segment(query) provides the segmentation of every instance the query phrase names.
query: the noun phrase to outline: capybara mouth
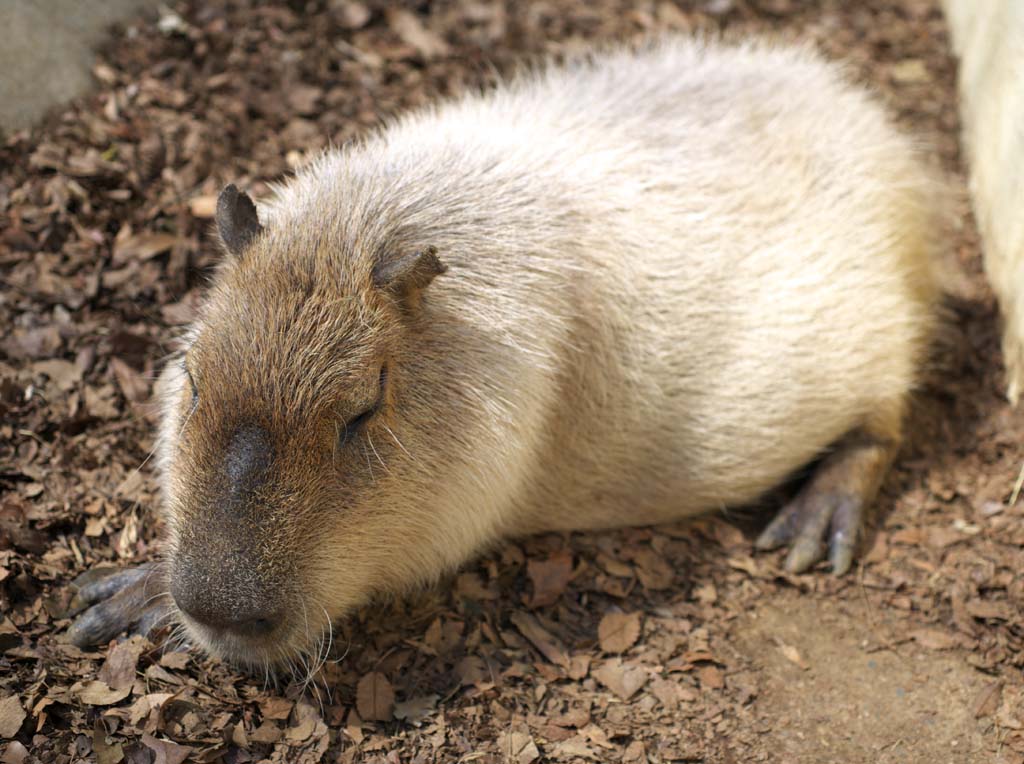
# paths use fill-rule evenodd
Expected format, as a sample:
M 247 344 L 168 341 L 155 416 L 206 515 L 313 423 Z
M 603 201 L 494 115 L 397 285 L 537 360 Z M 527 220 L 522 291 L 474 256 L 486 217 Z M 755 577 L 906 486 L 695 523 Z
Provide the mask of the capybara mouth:
M 297 679 L 307 680 L 313 677 L 329 656 L 333 643 L 333 626 L 323 615 L 315 623 L 306 623 L 304 618 L 277 621 L 272 628 L 254 633 L 244 633 L 201 623 L 179 611 L 179 621 L 189 641 L 202 650 L 240 669 L 253 674 L 262 674 L 268 681 L 282 674 L 290 674 Z

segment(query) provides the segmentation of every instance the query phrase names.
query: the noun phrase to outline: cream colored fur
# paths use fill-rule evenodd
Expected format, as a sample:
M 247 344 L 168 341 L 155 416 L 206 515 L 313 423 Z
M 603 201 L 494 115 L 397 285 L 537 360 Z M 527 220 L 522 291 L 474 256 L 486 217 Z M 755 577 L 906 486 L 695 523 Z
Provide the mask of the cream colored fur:
M 877 417 L 899 419 L 927 346 L 936 291 L 930 265 L 937 227 L 933 180 L 872 99 L 809 49 L 753 43 L 737 47 L 673 38 L 638 53 L 621 50 L 522 77 L 495 90 L 408 115 L 360 143 L 329 152 L 280 188 L 261 210 L 266 231 L 240 260 L 229 258 L 218 275 L 188 351 L 202 399 L 189 425 L 190 391 L 176 365 L 166 373 L 162 456 L 172 559 L 197 508 L 193 485 L 204 480 L 211 451 L 196 452 L 195 439 L 231 425 L 222 412 L 265 407 L 281 433 L 283 503 L 266 508 L 281 527 L 267 554 L 289 555 L 301 580 L 293 588 L 317 628 L 373 595 L 431 580 L 503 536 L 547 530 L 656 523 L 754 500 L 850 431 Z M 379 258 L 434 245 L 449 270 L 427 287 L 408 327 L 369 287 L 369 271 Z M 343 454 L 331 453 L 329 411 L 355 411 L 378 360 L 392 368 L 388 412 Z M 237 658 L 239 647 L 206 643 Z M 309 281 L 308 300 L 291 299 Z

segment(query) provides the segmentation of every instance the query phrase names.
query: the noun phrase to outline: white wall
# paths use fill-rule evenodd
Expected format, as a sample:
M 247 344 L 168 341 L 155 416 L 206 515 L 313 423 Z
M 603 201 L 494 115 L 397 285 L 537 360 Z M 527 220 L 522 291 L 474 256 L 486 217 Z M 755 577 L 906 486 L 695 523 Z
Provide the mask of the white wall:
M 970 165 L 970 190 L 984 248 L 986 270 L 1000 302 L 1005 321 L 1003 347 L 1008 376 L 1008 396 L 1015 404 L 1024 386 L 1024 0 L 943 0 L 960 64 L 959 81 L 964 144 Z

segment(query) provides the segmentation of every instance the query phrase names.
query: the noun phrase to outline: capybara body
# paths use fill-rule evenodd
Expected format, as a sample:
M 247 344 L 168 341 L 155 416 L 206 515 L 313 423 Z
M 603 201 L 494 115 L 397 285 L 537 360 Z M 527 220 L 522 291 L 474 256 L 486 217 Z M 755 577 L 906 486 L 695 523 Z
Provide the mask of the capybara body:
M 227 190 L 217 220 L 228 250 L 180 360 L 170 363 L 159 385 L 165 412 L 160 442 L 170 590 L 191 633 L 205 647 L 240 662 L 272 662 L 304 649 L 336 618 L 375 595 L 430 581 L 502 537 L 543 531 L 658 523 L 754 500 L 838 443 L 876 444 L 856 472 L 869 502 L 900 438 L 900 422 L 927 348 L 937 291 L 930 264 L 937 228 L 932 179 L 872 100 L 806 48 L 671 39 L 636 51 L 619 50 L 525 75 L 490 92 L 414 113 L 356 144 L 326 153 L 289 181 L 256 214 L 247 197 Z M 834 495 L 842 477 L 821 482 Z M 838 461 L 832 476 L 853 473 Z

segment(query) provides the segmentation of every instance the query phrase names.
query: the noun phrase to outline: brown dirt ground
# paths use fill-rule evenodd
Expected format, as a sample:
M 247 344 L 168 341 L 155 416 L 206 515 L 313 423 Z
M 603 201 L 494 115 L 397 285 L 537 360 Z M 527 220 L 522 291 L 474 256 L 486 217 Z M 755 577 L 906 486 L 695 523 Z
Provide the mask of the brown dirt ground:
M 487 81 L 525 56 L 573 51 L 593 40 L 632 38 L 658 30 L 772 31 L 809 37 L 879 90 L 903 126 L 933 143 L 937 162 L 963 190 L 954 69 L 942 16 L 931 0 L 718 0 L 687 2 L 449 0 L 437 3 L 189 1 L 163 12 L 159 25 L 139 22 L 117 32 L 96 70 L 101 89 L 32 131 L 10 135 L 0 147 L 0 745 L 2 763 L 94 761 L 104 764 L 195 761 L 556 762 L 1024 762 L 1024 581 L 1024 507 L 1014 489 L 1024 458 L 1024 420 L 1003 402 L 995 307 L 983 281 L 974 226 L 963 201 L 951 244 L 966 273 L 951 311 L 953 329 L 911 428 L 917 439 L 888 481 L 858 570 L 838 581 L 821 570 L 797 577 L 780 572 L 778 556 L 753 554 L 751 536 L 762 519 L 739 513 L 674 527 L 546 537 L 506 544 L 432 591 L 367 611 L 340 625 L 335 659 L 322 669 L 323 687 L 272 689 L 192 652 L 166 651 L 136 638 L 108 650 L 80 651 L 63 643 L 69 580 L 96 563 L 129 564 L 150 556 L 158 533 L 153 472 L 143 463 L 152 444 L 151 381 L 163 353 L 192 314 L 198 289 L 214 258 L 208 226 L 213 195 L 229 179 L 260 192 L 311 150 L 350 138 L 390 113 Z

